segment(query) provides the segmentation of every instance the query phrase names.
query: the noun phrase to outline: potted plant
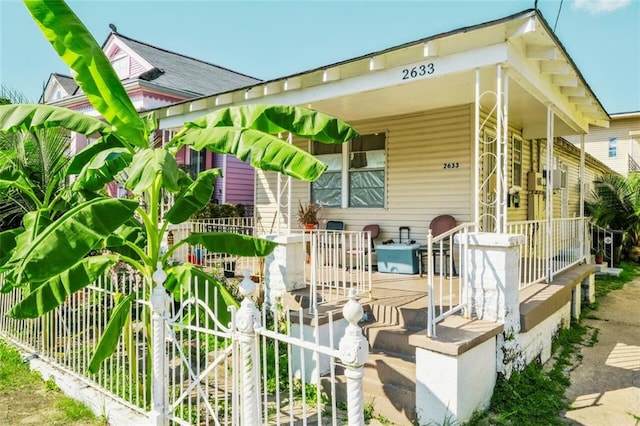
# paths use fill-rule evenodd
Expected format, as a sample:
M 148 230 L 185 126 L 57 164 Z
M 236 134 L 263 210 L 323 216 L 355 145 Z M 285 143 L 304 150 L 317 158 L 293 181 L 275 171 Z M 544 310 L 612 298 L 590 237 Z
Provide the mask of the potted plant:
M 305 229 L 313 229 L 317 226 L 318 222 L 317 216 L 321 206 L 315 203 L 305 203 L 299 202 L 298 217 L 299 224 Z
M 602 264 L 604 260 L 605 250 L 602 242 L 599 242 L 597 247 L 595 248 L 594 249 L 594 260 L 596 264 Z

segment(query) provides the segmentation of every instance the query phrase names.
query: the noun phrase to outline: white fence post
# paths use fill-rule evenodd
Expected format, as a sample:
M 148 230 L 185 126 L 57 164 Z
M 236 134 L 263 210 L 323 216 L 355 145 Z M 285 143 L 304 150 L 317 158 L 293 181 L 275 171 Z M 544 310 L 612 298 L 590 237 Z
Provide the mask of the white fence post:
M 364 425 L 364 404 L 363 387 L 364 365 L 369 353 L 368 342 L 357 323 L 363 317 L 363 308 L 356 300 L 356 290 L 352 287 L 349 294 L 349 300 L 343 308 L 343 316 L 349 323 L 339 344 L 340 357 L 346 368 L 345 375 L 347 379 L 347 394 L 348 426 L 360 426 Z
M 167 276 L 162 267 L 161 263 L 157 263 L 157 269 L 153 274 L 152 278 L 156 285 L 153 290 L 150 299 L 152 311 L 152 326 L 153 330 L 152 339 L 152 367 L 153 371 L 152 382 L 152 409 L 149 415 L 150 424 L 154 426 L 164 426 L 168 425 L 168 410 L 169 406 L 168 385 L 168 363 L 166 351 L 166 323 L 169 311 L 169 305 L 171 300 L 163 286 Z
M 260 314 L 252 298 L 256 287 L 251 279 L 249 269 L 243 270 L 244 278 L 239 286 L 239 292 L 244 297 L 236 316 L 236 325 L 240 335 L 239 338 L 242 364 L 241 366 L 240 383 L 242 403 L 239 411 L 241 418 L 240 425 L 255 425 L 262 424 L 260 410 L 260 381 L 259 366 L 260 362 L 257 345 L 255 330 L 261 327 L 260 320 Z

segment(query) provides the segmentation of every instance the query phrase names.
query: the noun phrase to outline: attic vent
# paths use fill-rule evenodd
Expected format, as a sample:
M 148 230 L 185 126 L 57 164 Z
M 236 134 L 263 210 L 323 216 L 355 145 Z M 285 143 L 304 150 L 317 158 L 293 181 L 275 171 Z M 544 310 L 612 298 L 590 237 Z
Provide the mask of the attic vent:
M 147 81 L 151 81 L 156 79 L 162 75 L 163 73 L 164 75 L 164 70 L 163 70 L 159 68 L 155 67 L 139 75 L 139 79 Z

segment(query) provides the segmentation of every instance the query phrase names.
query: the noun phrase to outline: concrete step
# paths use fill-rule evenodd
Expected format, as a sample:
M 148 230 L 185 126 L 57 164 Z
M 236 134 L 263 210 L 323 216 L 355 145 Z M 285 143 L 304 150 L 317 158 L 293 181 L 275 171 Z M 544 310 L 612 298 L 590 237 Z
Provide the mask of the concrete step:
M 369 342 L 370 346 L 374 351 L 395 354 L 400 354 L 406 357 L 411 357 L 415 356 L 415 348 L 408 343 L 409 337 L 417 331 L 408 329 L 398 325 L 391 325 L 372 323 L 363 326 L 363 331 Z
M 422 307 L 390 306 L 390 305 L 379 304 L 374 301 L 370 302 L 370 312 L 375 322 L 388 325 L 399 325 L 405 328 L 417 330 L 425 328 L 427 323 L 427 310 L 426 305 Z

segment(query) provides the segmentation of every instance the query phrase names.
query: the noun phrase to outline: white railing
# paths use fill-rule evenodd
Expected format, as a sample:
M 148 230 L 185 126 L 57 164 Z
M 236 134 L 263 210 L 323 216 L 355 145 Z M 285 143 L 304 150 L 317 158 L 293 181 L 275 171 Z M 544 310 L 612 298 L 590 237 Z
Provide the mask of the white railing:
M 624 232 L 619 230 L 608 230 L 589 222 L 587 237 L 590 238 L 588 246 L 595 261 L 598 254 L 602 254 L 603 256 L 602 262 L 607 262 L 609 267 L 613 267 L 618 265 L 621 255 L 621 251 L 623 236 Z
M 524 288 L 534 283 L 546 281 L 551 283 L 554 275 L 585 260 L 585 241 L 587 237 L 585 229 L 586 223 L 584 218 L 566 218 L 560 219 L 533 221 L 512 222 L 507 225 L 507 232 L 511 234 L 520 234 L 525 235 L 525 242 L 520 248 L 520 288 Z
M 367 343 L 357 323 L 362 316 L 362 308 L 356 301 L 355 291 L 351 291 L 341 319 L 320 321 L 317 315 L 309 316 L 300 311 L 280 317 L 265 306 L 260 312 L 251 298 L 255 289 L 247 271 L 238 291 L 244 299 L 238 309 L 222 312 L 218 310 L 218 294 L 207 286 L 201 290 L 197 284 L 180 292 L 180 302 L 170 298 L 159 279 L 150 295 L 133 276 L 122 282 L 110 275 L 68 298 L 66 303 L 43 317 L 30 320 L 12 320 L 5 315 L 22 298 L 19 290 L 0 295 L 0 336 L 16 344 L 115 400 L 148 417 L 152 424 L 200 425 L 307 424 L 364 424 L 362 383 L 363 367 L 368 351 Z M 117 291 L 139 291 L 142 299 L 132 305 L 130 317 L 113 356 L 106 360 L 97 374 L 87 374 L 91 353 L 103 331 L 114 305 Z
M 51 363 L 89 385 L 134 410 L 143 413 L 150 402 L 150 383 L 147 376 L 143 374 L 149 364 L 146 335 L 141 322 L 148 313 L 148 303 L 143 301 L 147 295 L 140 281 L 132 275 L 121 276 L 114 274 L 105 276 L 94 284 L 83 289 L 67 299 L 65 304 L 41 317 L 27 320 L 16 320 L 5 316 L 22 298 L 22 290 L 16 289 L 9 293 L 0 295 L 0 335 L 25 350 L 45 361 Z M 131 320 L 127 325 L 113 356 L 103 362 L 97 374 L 87 373 L 94 347 L 104 332 L 118 295 L 122 292 L 138 291 L 142 299 L 132 303 L 130 315 Z M 131 362 L 127 349 L 131 350 L 131 355 L 135 354 L 136 362 Z
M 468 286 L 467 262 L 468 244 L 468 233 L 475 231 L 475 225 L 471 223 L 464 223 L 435 237 L 429 232 L 426 245 L 419 249 L 421 274 L 427 273 L 428 311 L 427 330 L 429 337 L 436 337 L 436 324 L 449 316 L 463 311 L 468 305 L 468 301 L 463 299 L 468 296 L 468 292 L 463 290 Z
M 173 257 L 174 262 L 188 262 L 208 268 L 213 268 L 223 271 L 226 277 L 238 277 L 244 269 L 249 269 L 253 276 L 262 276 L 262 263 L 260 258 L 231 256 L 226 254 L 210 252 L 201 245 L 182 245 L 175 250 Z M 245 235 L 260 236 L 254 225 L 253 217 L 229 217 L 227 218 L 197 219 L 177 225 L 172 225 L 168 227 L 172 240 L 177 242 L 185 238 L 191 233 L 214 232 L 221 232 L 236 233 Z
M 371 235 L 370 231 L 348 231 L 310 230 L 304 232 L 303 241 L 307 259 L 305 275 L 310 279 L 309 289 L 311 302 L 309 307 L 312 312 L 316 309 L 318 303 L 346 298 L 352 288 L 356 290 L 357 295 L 370 297 L 372 286 L 372 270 L 371 266 L 375 261 L 372 249 Z

